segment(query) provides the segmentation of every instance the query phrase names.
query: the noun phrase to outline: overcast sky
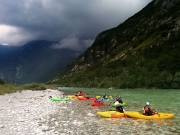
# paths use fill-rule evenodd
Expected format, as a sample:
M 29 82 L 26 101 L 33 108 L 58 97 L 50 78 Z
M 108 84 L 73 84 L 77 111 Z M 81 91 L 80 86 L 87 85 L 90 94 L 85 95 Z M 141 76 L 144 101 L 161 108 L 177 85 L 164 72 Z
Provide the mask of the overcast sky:
M 108 29 L 115 27 L 123 22 L 128 18 L 136 13 L 146 6 L 146 5 L 153 0 L 0 0 L 0 44 L 19 45 L 23 45 L 29 41 L 34 40 L 40 40 L 59 41 L 59 44 L 63 46 L 73 46 L 72 44 L 78 45 L 80 41 L 84 43 L 87 47 L 92 44 L 97 35 L 101 32 Z

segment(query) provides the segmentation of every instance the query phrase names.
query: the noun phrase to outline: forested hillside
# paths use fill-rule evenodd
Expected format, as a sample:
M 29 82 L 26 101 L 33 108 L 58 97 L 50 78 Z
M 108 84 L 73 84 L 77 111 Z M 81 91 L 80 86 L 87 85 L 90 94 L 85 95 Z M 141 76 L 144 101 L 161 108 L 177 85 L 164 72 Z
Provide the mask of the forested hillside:
M 134 15 L 118 26 L 109 30 L 103 32 L 98 35 L 92 46 L 88 48 L 86 52 L 77 58 L 64 69 L 60 71 L 58 75 L 47 83 L 57 83 L 62 86 L 81 87 L 101 87 L 108 88 L 112 87 L 121 88 L 174 88 L 172 89 L 180 88 L 180 0 L 154 0 L 139 12 Z

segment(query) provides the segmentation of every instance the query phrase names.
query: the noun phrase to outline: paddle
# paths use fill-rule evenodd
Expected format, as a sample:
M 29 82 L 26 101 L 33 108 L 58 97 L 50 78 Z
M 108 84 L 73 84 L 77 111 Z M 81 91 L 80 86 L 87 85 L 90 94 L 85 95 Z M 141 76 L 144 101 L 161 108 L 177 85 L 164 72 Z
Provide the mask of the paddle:
M 160 114 L 158 112 L 154 110 L 155 114 L 157 114 L 160 118 Z
M 110 104 L 108 104 L 108 106 L 113 103 L 115 101 L 111 101 L 113 102 L 110 102 Z M 119 96 L 120 92 L 116 95 L 116 98 Z
M 155 110 L 154 111 L 154 107 L 151 107 L 151 111 L 155 114 L 157 114 L 160 118 L 160 114 Z
M 128 118 L 127 115 L 124 114 L 125 118 Z M 125 108 L 124 111 L 125 113 Z

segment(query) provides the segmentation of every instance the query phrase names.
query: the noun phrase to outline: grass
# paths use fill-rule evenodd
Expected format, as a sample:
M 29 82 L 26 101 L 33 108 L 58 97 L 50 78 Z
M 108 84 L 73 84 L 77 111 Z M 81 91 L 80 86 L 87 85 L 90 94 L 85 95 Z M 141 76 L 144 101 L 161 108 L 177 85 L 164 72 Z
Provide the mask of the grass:
M 4 85 L 0 85 L 0 95 L 2 95 L 8 93 L 13 93 L 18 91 L 21 92 L 22 90 L 22 86 L 21 85 L 13 84 L 2 84 Z
M 14 93 L 19 91 L 20 92 L 24 90 L 40 90 L 53 89 L 57 89 L 58 86 L 56 85 L 48 85 L 41 83 L 32 83 L 28 84 L 0 84 L 0 95 L 2 95 L 10 93 Z

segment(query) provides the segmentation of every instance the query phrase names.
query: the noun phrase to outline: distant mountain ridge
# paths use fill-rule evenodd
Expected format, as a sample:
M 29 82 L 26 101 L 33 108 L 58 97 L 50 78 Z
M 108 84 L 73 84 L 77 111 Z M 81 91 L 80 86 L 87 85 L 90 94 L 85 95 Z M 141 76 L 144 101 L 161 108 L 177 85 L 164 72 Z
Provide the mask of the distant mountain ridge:
M 133 16 L 128 19 L 123 23 L 114 28 L 104 31 L 97 36 L 93 44 L 81 55 L 74 60 L 69 66 L 62 70 L 52 79 L 47 83 L 57 83 L 62 86 L 79 87 L 91 87 L 110 88 L 110 87 L 123 88 L 180 88 L 180 18 L 180 0 L 153 0 L 144 8 Z
M 3 45 L 0 44 L 0 57 L 1 57 L 5 54 L 16 50 L 20 47 L 15 46 Z
M 70 62 L 80 54 L 83 52 L 74 51 L 69 49 L 56 49 L 52 48 L 52 44 L 56 44 L 59 42 L 50 41 L 40 40 L 38 41 L 32 41 L 20 47 L 6 46 L 0 45 L 0 78 L 4 79 L 4 80 L 13 82 L 14 83 L 24 83 L 41 82 L 45 82 L 47 81 L 55 75 L 63 68 L 67 66 Z

